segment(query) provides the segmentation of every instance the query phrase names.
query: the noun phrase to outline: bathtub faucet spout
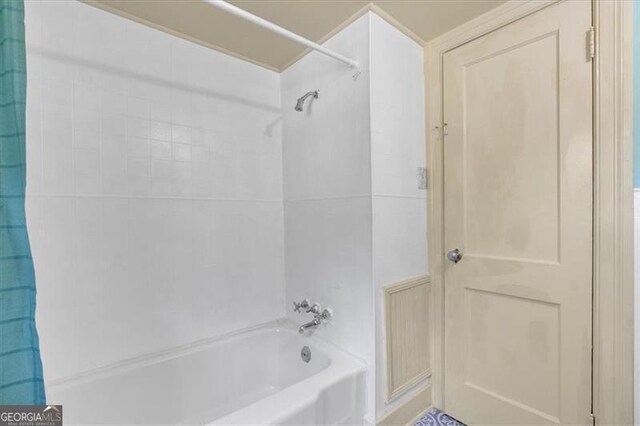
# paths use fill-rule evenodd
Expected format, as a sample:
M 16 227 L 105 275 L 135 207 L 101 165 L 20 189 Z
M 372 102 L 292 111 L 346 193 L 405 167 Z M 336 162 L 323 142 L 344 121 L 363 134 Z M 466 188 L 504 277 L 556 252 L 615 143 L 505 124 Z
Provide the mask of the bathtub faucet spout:
M 315 329 L 324 322 L 329 321 L 333 314 L 330 308 L 326 308 L 320 312 L 320 306 L 316 304 L 317 308 L 316 310 L 310 310 L 307 312 L 314 312 L 314 319 L 311 321 L 300 326 L 298 330 L 300 334 L 304 333 L 308 329 Z
M 298 330 L 300 334 L 303 334 L 307 329 L 314 328 L 318 327 L 321 323 L 321 322 L 318 318 L 314 318 L 313 320 L 300 326 Z

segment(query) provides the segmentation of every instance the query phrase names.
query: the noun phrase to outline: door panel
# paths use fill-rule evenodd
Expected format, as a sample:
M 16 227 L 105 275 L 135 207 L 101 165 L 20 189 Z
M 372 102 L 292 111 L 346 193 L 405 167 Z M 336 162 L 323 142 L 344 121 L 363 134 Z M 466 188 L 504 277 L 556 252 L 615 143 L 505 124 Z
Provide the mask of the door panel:
M 591 64 L 586 55 L 586 33 L 591 24 L 590 1 L 567 1 L 549 7 L 447 53 L 444 58 L 444 120 L 447 124 L 444 146 L 445 166 L 445 248 L 458 248 L 464 253 L 460 263 L 445 262 L 445 408 L 450 414 L 469 424 L 590 424 L 591 388 L 592 214 L 592 133 Z

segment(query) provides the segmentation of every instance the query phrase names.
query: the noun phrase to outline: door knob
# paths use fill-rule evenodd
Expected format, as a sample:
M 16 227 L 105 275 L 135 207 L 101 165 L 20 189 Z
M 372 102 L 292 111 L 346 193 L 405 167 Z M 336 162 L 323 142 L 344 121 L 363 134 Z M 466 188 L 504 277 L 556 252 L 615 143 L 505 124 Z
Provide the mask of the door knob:
M 457 263 L 461 260 L 463 256 L 461 251 L 460 250 L 456 248 L 448 252 L 447 255 L 448 260 L 454 263 Z

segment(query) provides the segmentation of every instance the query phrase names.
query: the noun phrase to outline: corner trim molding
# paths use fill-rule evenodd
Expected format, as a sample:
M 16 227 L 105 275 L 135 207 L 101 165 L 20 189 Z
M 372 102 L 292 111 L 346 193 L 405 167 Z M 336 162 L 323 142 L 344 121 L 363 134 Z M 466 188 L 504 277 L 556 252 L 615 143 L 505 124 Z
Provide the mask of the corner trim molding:
M 425 46 L 426 42 L 419 36 L 383 9 L 373 3 L 369 3 L 369 10 L 376 14 L 388 23 L 393 26 L 402 33 L 408 37 L 421 46 Z
M 323 44 L 337 34 L 361 17 L 370 12 L 377 14 L 377 15 L 421 46 L 425 46 L 426 42 L 413 32 L 378 6 L 370 2 L 363 7 L 348 18 L 331 31 L 317 41 L 318 44 Z M 282 72 L 297 62 L 313 50 L 308 48 L 283 65 L 278 72 Z
M 634 421 L 634 276 L 633 167 L 633 2 L 593 0 L 593 21 L 596 37 L 596 53 L 594 63 L 594 245 L 593 394 L 593 412 L 597 424 L 632 425 Z
M 345 20 L 340 24 L 328 33 L 315 42 L 322 45 L 328 40 L 343 30 L 358 19 L 363 16 L 370 11 L 370 4 L 367 4 Z M 284 71 L 307 55 L 314 50 L 307 48 L 301 52 L 283 65 L 278 71 L 282 72 Z

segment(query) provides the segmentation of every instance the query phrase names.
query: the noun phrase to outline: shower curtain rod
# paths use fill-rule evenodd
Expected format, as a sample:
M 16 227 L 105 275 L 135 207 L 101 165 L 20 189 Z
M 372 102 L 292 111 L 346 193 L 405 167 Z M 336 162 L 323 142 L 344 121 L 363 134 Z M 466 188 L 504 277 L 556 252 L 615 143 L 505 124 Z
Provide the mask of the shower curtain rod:
M 358 63 L 354 60 L 339 54 L 328 49 L 319 44 L 312 41 L 270 22 L 222 0 L 203 0 L 207 3 L 213 6 L 247 20 L 264 28 L 279 34 L 289 39 L 304 45 L 325 55 L 344 63 L 350 68 L 358 68 Z

